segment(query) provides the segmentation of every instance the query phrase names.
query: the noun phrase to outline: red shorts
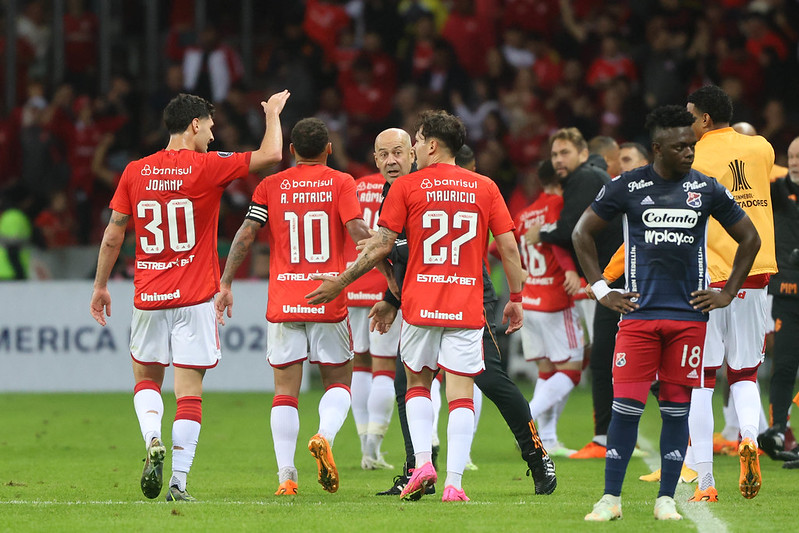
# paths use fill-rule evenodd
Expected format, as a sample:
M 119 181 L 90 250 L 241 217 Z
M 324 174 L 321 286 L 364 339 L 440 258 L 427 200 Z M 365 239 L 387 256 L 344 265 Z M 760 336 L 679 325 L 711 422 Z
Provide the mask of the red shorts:
M 706 322 L 666 320 L 632 320 L 621 320 L 616 340 L 613 369 L 613 377 L 614 383 L 648 382 L 657 379 L 665 382 L 692 387 L 698 387 L 700 383 L 706 328 Z

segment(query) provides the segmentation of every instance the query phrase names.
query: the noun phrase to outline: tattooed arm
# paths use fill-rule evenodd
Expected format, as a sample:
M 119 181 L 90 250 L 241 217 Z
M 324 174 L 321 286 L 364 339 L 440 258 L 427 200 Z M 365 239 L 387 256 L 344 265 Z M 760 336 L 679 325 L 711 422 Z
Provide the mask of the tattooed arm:
M 125 237 L 125 232 L 130 215 L 126 215 L 113 210 L 110 220 L 103 237 L 99 252 L 96 273 L 90 307 L 90 312 L 93 318 L 102 326 L 106 325 L 106 316 L 111 317 L 111 299 L 107 284 L 112 269 L 117 259 Z
M 312 292 L 305 296 L 310 304 L 319 304 L 329 302 L 336 298 L 345 287 L 370 270 L 379 262 L 387 257 L 397 237 L 398 233 L 381 226 L 375 234 L 367 240 L 363 249 L 354 263 L 338 276 L 320 275 L 313 278 L 322 280 L 322 284 Z
M 215 306 L 217 319 L 220 324 L 224 325 L 224 314 L 226 309 L 228 318 L 232 317 L 233 298 L 231 288 L 235 273 L 238 269 L 246 257 L 254 240 L 257 233 L 262 226 L 260 223 L 250 219 L 245 219 L 235 236 L 228 255 L 223 273 L 220 282 L 220 290 L 215 299 Z

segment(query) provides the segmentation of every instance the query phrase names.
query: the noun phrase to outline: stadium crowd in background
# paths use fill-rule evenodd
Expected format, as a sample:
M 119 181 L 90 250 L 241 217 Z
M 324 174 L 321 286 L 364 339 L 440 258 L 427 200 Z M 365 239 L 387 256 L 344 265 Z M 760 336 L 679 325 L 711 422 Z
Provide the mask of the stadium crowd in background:
M 669 0 L 591 2 L 587 0 L 439 0 L 384 2 L 357 0 L 253 3 L 253 49 L 237 49 L 241 27 L 238 2 L 205 1 L 206 13 L 195 13 L 195 3 L 182 0 L 161 3 L 160 86 L 149 91 L 141 82 L 144 67 L 134 59 L 141 50 L 115 47 L 108 89 L 101 91 L 97 38 L 100 28 L 96 1 L 69 0 L 63 16 L 63 42 L 55 42 L 52 1 L 17 2 L 17 102 L 6 102 L 0 121 L 1 209 L 20 207 L 33 227 L 32 243 L 45 248 L 99 243 L 108 217 L 107 206 L 124 165 L 163 146 L 166 136 L 158 120 L 167 101 L 182 90 L 209 97 L 217 107 L 215 150 L 240 151 L 255 147 L 259 138 L 258 101 L 275 89 L 287 87 L 294 96 L 283 122 L 290 128 L 299 118 L 318 115 L 341 141 L 341 155 L 330 163 L 356 176 L 372 173 L 372 142 L 377 133 L 396 124 L 408 130 L 418 110 L 444 108 L 463 118 L 481 173 L 492 177 L 511 206 L 527 207 L 540 191 L 532 179 L 537 164 L 547 156 L 549 135 L 560 127 L 576 126 L 587 140 L 601 134 L 618 142 L 648 143 L 639 118 L 657 105 L 681 103 L 689 93 L 710 81 L 722 87 L 733 99 L 736 121 L 748 121 L 774 146 L 777 162 L 785 166 L 788 145 L 798 133 L 796 100 L 789 97 L 797 85 L 797 28 L 788 22 L 799 17 L 797 3 L 783 0 L 716 0 L 694 4 Z M 225 191 L 219 241 L 230 243 L 261 175 L 254 175 Z M 141 10 L 136 2 L 124 2 L 113 13 L 113 21 L 134 43 L 144 35 Z M 55 49 L 64 50 L 64 78 L 56 84 L 48 74 Z M 243 57 L 252 57 L 248 77 L 242 67 Z M 129 277 L 132 269 L 119 268 L 114 272 Z M 242 268 L 239 276 L 251 276 L 250 268 Z M 93 157 L 104 146 L 103 160 Z M 195 21 L 208 21 L 201 29 Z

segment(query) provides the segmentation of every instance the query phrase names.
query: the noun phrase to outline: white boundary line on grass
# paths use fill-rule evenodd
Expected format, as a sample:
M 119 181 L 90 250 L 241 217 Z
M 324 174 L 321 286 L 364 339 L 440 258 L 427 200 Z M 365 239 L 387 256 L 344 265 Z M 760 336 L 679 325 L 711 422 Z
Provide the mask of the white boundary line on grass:
M 707 502 L 686 502 L 693 495 L 692 484 L 686 484 L 678 483 L 675 494 L 675 498 L 682 515 L 696 524 L 699 533 L 727 533 L 728 529 L 727 524 L 712 513 L 711 504 Z M 638 441 L 643 449 L 648 452 L 647 456 L 643 458 L 650 471 L 660 468 L 659 453 L 647 439 L 642 437 L 639 432 Z

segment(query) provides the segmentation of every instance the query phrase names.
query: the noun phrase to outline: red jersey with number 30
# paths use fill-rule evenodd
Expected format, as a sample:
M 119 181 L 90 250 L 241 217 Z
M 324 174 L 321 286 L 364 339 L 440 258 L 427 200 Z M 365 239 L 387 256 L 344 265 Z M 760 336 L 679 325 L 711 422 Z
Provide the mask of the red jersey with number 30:
M 136 237 L 136 254 L 134 307 L 144 310 L 182 307 L 208 301 L 219 289 L 220 272 L 217 251 L 217 237 L 220 200 L 226 185 L 235 179 L 248 176 L 251 153 L 209 152 L 204 154 L 183 148 L 183 150 L 163 150 L 127 165 L 109 206 L 114 210 L 133 217 Z
M 486 177 L 450 164 L 434 164 L 399 178 L 392 185 L 386 198 L 378 225 L 398 233 L 405 229 L 409 248 L 409 259 L 402 289 L 403 319 L 413 325 L 476 329 L 484 326 L 482 270 L 489 228 L 495 236 L 514 230 L 514 223 L 495 183 Z
M 382 300 L 387 287 L 387 282 L 384 276 L 376 269 L 372 269 L 346 287 L 345 293 L 349 307 L 370 307 Z M 385 178 L 379 173 L 365 176 L 356 180 L 356 191 L 362 210 L 362 215 L 365 222 L 370 229 L 377 230 L 378 215 L 383 197 L 382 192 L 386 182 Z M 347 243 L 345 256 L 347 266 L 356 260 L 358 253 L 354 243 Z
M 523 286 L 522 303 L 524 309 L 546 312 L 558 311 L 571 307 L 572 303 L 571 299 L 564 289 L 565 273 L 557 261 L 549 243 L 540 243 L 533 245 L 527 243 L 524 235 L 532 224 L 548 225 L 557 223 L 563 204 L 563 199 L 560 195 L 543 193 L 531 204 L 516 216 L 517 239 L 520 243 L 522 264 L 529 274 Z
M 270 277 L 266 318 L 271 322 L 339 322 L 347 316 L 346 300 L 343 294 L 332 301 L 321 305 L 309 305 L 304 297 L 319 286 L 319 281 L 311 279 L 314 274 L 339 275 L 345 268 L 345 247 L 352 242 L 345 227 L 346 223 L 362 216 L 353 177 L 323 165 L 300 165 L 267 177 L 259 184 L 254 193 L 248 217 L 260 221 L 257 215 L 251 215 L 259 208 L 268 215 L 268 240 L 270 247 Z

